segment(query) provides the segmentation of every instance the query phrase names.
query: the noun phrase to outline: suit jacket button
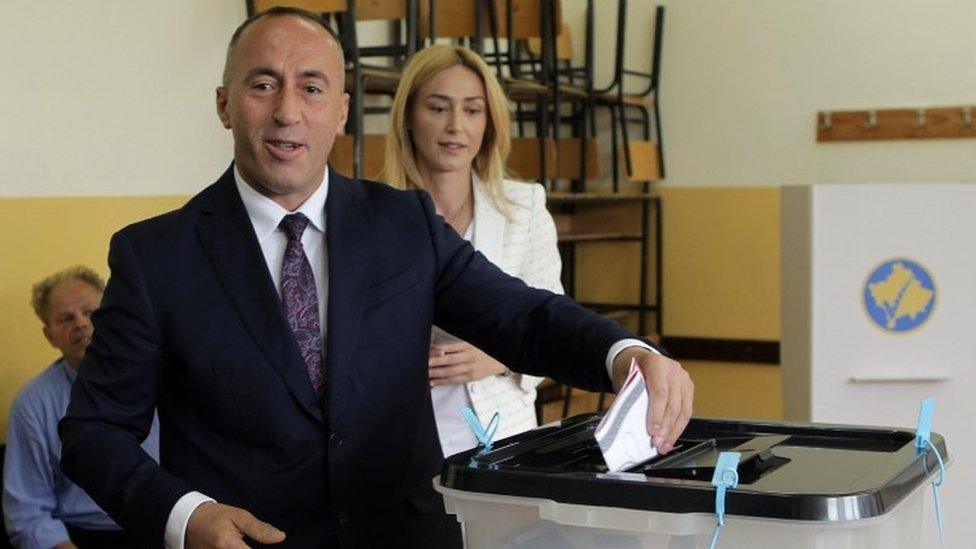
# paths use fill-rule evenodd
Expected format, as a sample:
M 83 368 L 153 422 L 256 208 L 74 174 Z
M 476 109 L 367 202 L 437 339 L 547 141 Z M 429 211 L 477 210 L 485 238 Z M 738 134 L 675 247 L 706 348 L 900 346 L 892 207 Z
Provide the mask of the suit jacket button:
M 339 525 L 345 525 L 349 522 L 349 518 L 348 513 L 344 510 L 338 512 L 336 516 L 336 520 Z
M 330 437 L 330 444 L 334 447 L 338 447 L 342 445 L 343 440 L 341 436 L 338 432 L 333 432 Z

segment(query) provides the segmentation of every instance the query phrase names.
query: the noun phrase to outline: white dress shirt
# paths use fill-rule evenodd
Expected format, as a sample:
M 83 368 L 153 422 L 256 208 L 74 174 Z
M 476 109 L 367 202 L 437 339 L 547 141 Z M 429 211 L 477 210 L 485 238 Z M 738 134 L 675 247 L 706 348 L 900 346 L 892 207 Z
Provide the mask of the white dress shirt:
M 322 184 L 295 212 L 289 212 L 275 202 L 256 191 L 246 183 L 235 165 L 234 174 L 237 187 L 265 258 L 268 270 L 280 295 L 281 266 L 288 237 L 277 227 L 281 220 L 290 213 L 301 212 L 311 221 L 302 236 L 302 243 L 312 269 L 319 299 L 320 322 L 324 339 L 326 331 L 328 275 L 325 233 L 326 222 L 325 205 L 328 192 L 329 172 L 325 172 Z M 185 494 L 177 501 L 168 517 L 164 534 L 164 545 L 170 549 L 183 549 L 187 524 L 192 513 L 199 505 L 216 500 L 196 491 Z M 608 372 L 612 380 L 612 361 L 626 347 L 639 346 L 655 350 L 639 340 L 627 339 L 615 343 L 608 353 L 606 364 Z

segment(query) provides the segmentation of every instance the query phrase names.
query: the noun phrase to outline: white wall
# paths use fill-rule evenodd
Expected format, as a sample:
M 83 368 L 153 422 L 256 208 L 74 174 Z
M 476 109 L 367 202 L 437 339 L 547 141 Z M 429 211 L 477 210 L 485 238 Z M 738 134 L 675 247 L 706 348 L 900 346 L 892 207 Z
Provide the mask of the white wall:
M 219 175 L 231 158 L 231 137 L 218 123 L 213 100 L 229 35 L 245 16 L 244 0 L 101 0 L 79 1 L 53 0 L 4 1 L 0 23 L 0 71 L 6 79 L 0 89 L 0 196 L 121 195 L 184 194 L 196 192 Z
M 947 181 L 976 179 L 976 139 L 816 144 L 813 121 L 817 109 L 976 104 L 975 36 L 976 2 L 965 0 L 669 0 L 667 6 L 661 98 L 669 185 L 772 185 L 835 181 Z M 245 15 L 244 0 L 6 0 L 0 22 L 0 71 L 7 79 L 0 89 L 0 196 L 183 194 L 198 190 L 222 171 L 230 158 L 231 136 L 218 125 L 212 103 L 228 36 Z M 628 55 L 636 69 L 648 66 L 654 1 L 630 0 Z M 599 82 L 606 80 L 611 66 L 617 0 L 597 0 Z M 563 0 L 565 16 L 581 46 L 585 0 Z

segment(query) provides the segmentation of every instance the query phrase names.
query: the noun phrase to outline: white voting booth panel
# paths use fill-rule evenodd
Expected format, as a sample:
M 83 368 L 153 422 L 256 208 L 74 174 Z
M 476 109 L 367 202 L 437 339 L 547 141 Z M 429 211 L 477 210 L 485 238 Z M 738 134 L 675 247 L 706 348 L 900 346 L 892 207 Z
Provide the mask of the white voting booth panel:
M 969 517 L 970 494 L 976 487 L 976 321 L 976 184 L 827 184 L 782 188 L 782 364 L 784 411 L 788 420 L 904 427 L 915 426 L 920 401 L 929 395 L 938 398 L 932 429 L 944 435 L 951 461 L 941 495 L 946 538 L 944 547 L 967 548 L 976 543 L 976 522 Z M 932 497 L 928 489 L 920 547 L 938 547 Z

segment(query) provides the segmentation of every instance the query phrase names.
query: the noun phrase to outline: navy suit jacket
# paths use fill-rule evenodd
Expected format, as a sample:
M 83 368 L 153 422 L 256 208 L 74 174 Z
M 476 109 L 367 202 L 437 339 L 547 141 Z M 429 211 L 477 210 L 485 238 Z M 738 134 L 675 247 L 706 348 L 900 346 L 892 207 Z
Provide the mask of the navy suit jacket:
M 590 390 L 610 390 L 604 359 L 613 342 L 633 335 L 561 296 L 528 287 L 501 272 L 443 222 L 426 193 L 351 180 L 331 171 L 326 210 L 329 285 L 325 350 L 326 396 L 319 400 L 314 392 L 230 170 L 177 211 L 129 226 L 113 236 L 108 259 L 112 272 L 101 307 L 94 316 L 94 338 L 83 361 L 66 417 L 60 425 L 63 470 L 122 526 L 153 547 L 162 544 L 165 523 L 177 499 L 194 489 L 227 504 L 242 507 L 287 532 L 286 546 L 435 547 L 438 536 L 427 519 L 444 516 L 442 501 L 430 485 L 442 461 L 431 405 L 427 367 L 430 327 L 434 323 L 480 347 L 517 371 L 546 376 Z M 150 428 L 155 407 L 161 423 L 161 466 L 138 447 Z

